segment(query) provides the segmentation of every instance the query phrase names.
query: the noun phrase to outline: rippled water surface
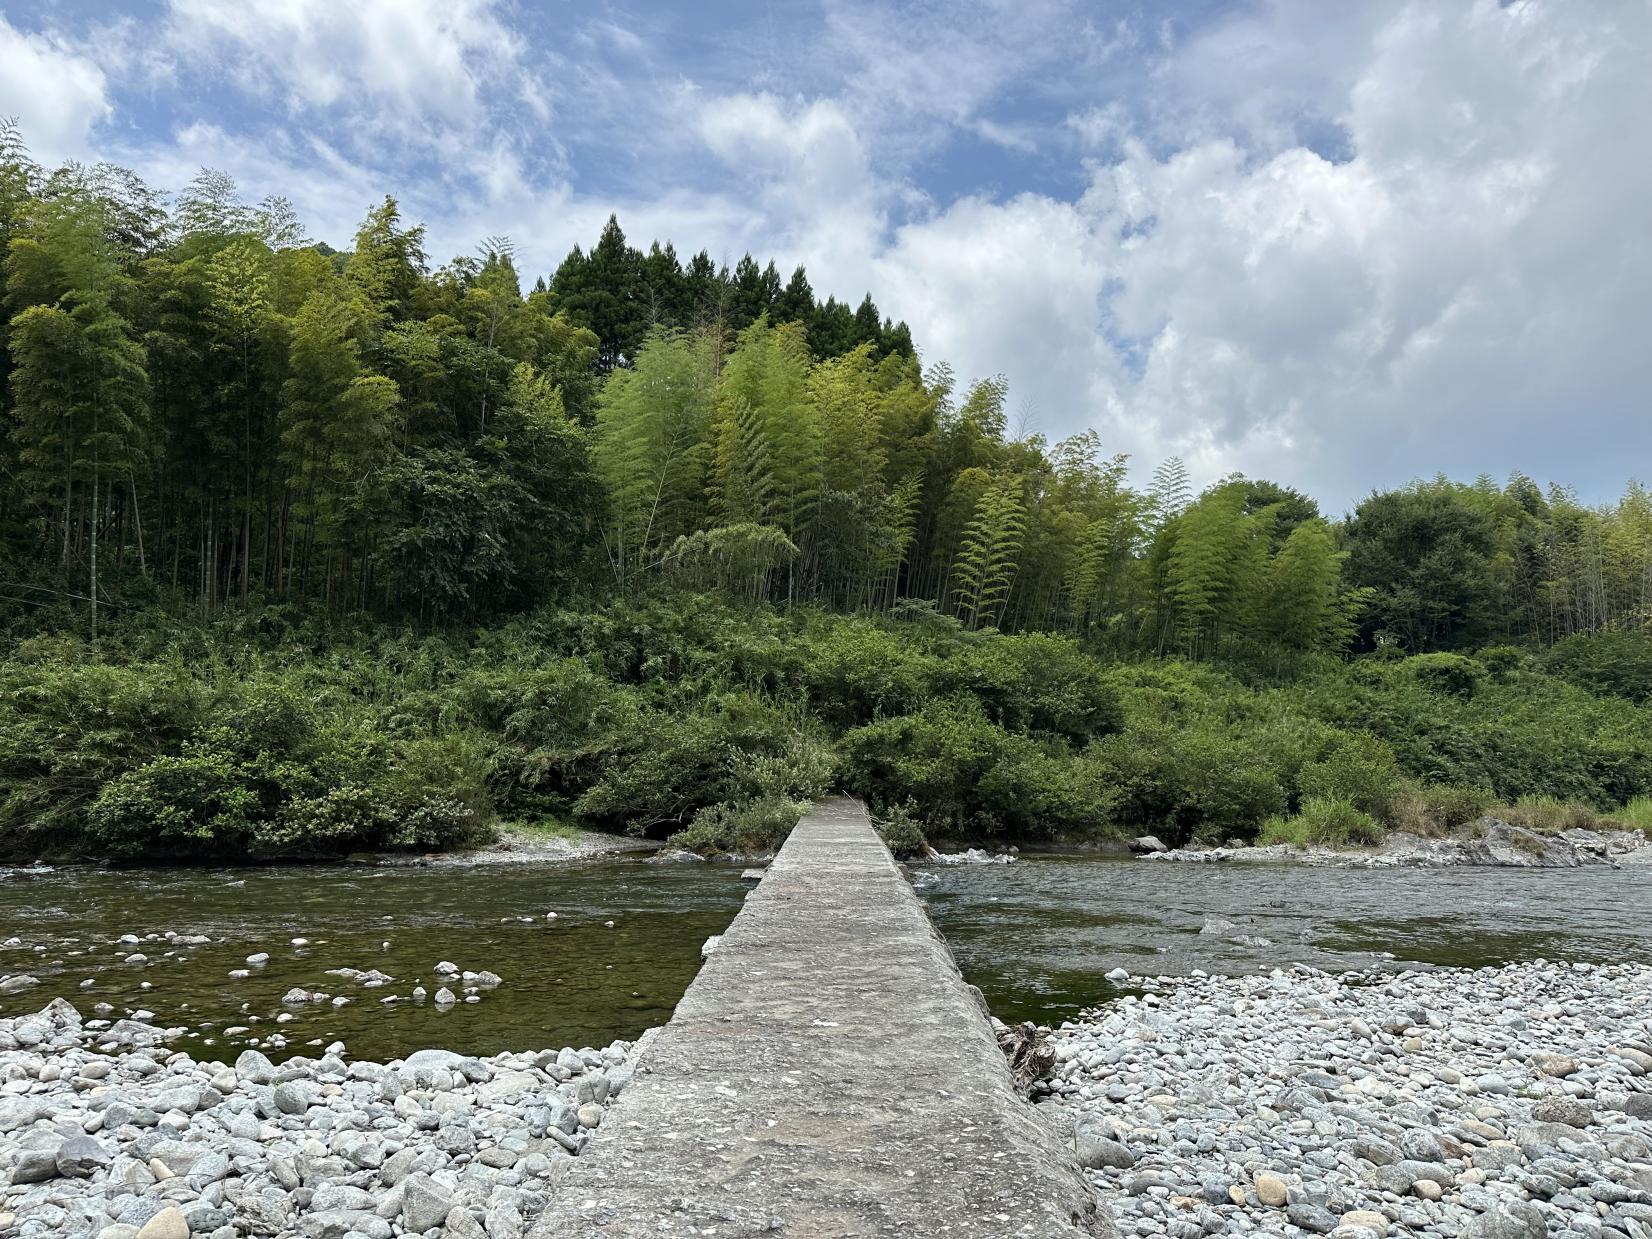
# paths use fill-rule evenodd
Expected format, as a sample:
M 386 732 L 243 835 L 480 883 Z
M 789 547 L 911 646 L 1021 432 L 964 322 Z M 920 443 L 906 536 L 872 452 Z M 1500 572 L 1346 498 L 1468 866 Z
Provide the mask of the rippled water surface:
M 22 996 L 0 999 L 0 1012 L 34 1009 L 61 994 L 90 1016 L 92 1003 L 108 1002 L 116 1015 L 147 1008 L 162 1025 L 189 1025 L 198 1038 L 237 1043 L 278 1030 L 273 1018 L 290 1009 L 296 1018 L 280 1028 L 294 1054 L 310 1039 L 343 1040 L 356 1058 L 383 1059 L 433 1045 L 468 1053 L 605 1044 L 665 1021 L 699 966 L 702 942 L 727 927 L 745 894 L 737 868 L 720 865 L 654 865 L 629 858 L 557 864 L 272 867 L 214 870 L 0 870 L 0 941 L 19 936 L 25 948 L 0 949 L 0 975 L 30 972 L 44 983 Z M 408 996 L 419 982 L 433 995 L 442 982 L 432 971 L 439 961 L 502 976 L 502 985 L 444 1011 L 431 1002 L 382 1004 L 387 995 Z M 347 1006 L 282 1007 L 281 996 L 295 986 L 351 997 Z M 211 944 L 176 948 L 164 942 L 117 943 L 121 935 L 168 932 L 210 935 Z M 370 990 L 325 972 L 340 967 L 383 971 L 396 981 Z M 272 957 L 243 980 L 228 976 L 261 951 Z M 221 1030 L 241 1024 L 251 1031 L 227 1040 Z M 146 964 L 120 963 L 132 951 L 147 955 Z
M 0 941 L 16 936 L 24 945 L 0 950 L 0 975 L 30 972 L 44 984 L 0 1003 L 6 1015 L 63 995 L 87 1013 L 100 1001 L 116 1016 L 142 1009 L 229 1057 L 236 1046 L 279 1030 L 292 1054 L 340 1038 L 355 1057 L 383 1059 L 433 1044 L 469 1053 L 607 1043 L 665 1021 L 698 967 L 703 940 L 727 927 L 745 894 L 736 866 L 655 864 L 626 858 L 570 863 L 422 867 L 336 866 L 202 870 L 0 870 Z M 1547 871 L 1314 869 L 1253 865 L 1181 865 L 1112 859 L 1032 856 L 1012 864 L 920 869 L 916 881 L 965 972 L 1004 1019 L 1057 1022 L 1116 994 L 1103 975 L 1119 965 L 1135 973 L 1239 972 L 1301 961 L 1329 968 L 1414 964 L 1479 966 L 1518 959 L 1652 960 L 1652 869 Z M 421 983 L 434 995 L 440 960 L 504 978 L 476 1004 L 381 1003 Z M 293 1007 L 294 1020 L 278 1026 L 282 995 L 295 985 L 350 997 L 349 1005 Z M 326 974 L 338 967 L 377 969 L 396 979 L 380 990 Z M 204 946 L 117 940 L 167 931 L 210 935 Z M 244 979 L 229 976 L 258 951 L 271 956 Z M 149 957 L 142 965 L 120 962 L 134 950 Z
M 916 881 L 966 976 L 982 988 L 1000 1019 L 1057 1022 L 1116 994 L 1103 975 L 1120 966 L 1138 975 L 1184 974 L 1194 969 L 1230 975 L 1300 962 L 1328 969 L 1421 965 L 1479 967 L 1539 957 L 1581 961 L 1652 960 L 1652 868 L 1550 870 L 1314 868 L 1256 864 L 1183 864 L 1107 858 L 1034 856 L 1006 865 L 947 867 L 921 871 Z

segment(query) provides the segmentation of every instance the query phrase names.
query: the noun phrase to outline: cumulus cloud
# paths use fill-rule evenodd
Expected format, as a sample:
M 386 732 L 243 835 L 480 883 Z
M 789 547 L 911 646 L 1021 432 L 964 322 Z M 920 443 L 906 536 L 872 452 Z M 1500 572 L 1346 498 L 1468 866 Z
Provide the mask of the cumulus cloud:
M 38 158 L 52 162 L 86 155 L 93 127 L 111 113 L 104 71 L 71 42 L 58 34 L 26 32 L 15 27 L 0 13 L 0 105 L 0 116 L 15 117 Z
M 171 44 L 196 56 L 203 51 L 222 57 L 222 69 L 250 88 L 276 96 L 294 111 L 348 105 L 354 110 L 383 109 L 387 120 L 410 125 L 432 121 L 464 123 L 480 117 L 485 74 L 511 74 L 521 47 L 518 37 L 496 16 L 491 0 L 359 0 L 345 5 L 332 0 L 170 0 Z
M 1644 448 L 1648 432 L 1628 430 L 1647 378 L 1635 305 L 1652 285 L 1652 221 L 1642 207 L 1652 186 L 1647 136 L 1620 120 L 1652 109 L 1652 82 L 1641 71 L 1652 48 L 1645 9 L 1608 21 L 1597 6 L 1411 6 L 1384 25 L 1343 99 L 1350 157 L 1334 162 L 1296 145 L 1258 162 L 1228 139 L 1208 139 L 1160 160 L 1139 147 L 1099 172 L 1082 206 L 1113 245 L 1114 308 L 1125 331 L 1152 338 L 1141 377 L 1120 387 L 1118 431 L 1190 454 L 1208 476 L 1236 467 L 1307 479 L 1340 500 L 1354 497 L 1363 486 L 1435 471 L 1544 470 L 1569 457 L 1604 492 L 1621 482 L 1623 434 Z M 1578 419 L 1616 441 L 1591 447 L 1557 431 L 1561 419 Z

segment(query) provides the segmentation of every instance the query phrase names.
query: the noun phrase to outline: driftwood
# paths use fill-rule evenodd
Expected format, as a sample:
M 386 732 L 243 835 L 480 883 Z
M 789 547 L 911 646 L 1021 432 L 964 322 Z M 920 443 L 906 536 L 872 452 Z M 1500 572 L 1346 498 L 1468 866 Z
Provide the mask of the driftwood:
M 1002 1027 L 997 1032 L 998 1042 L 1007 1059 L 1012 1076 L 1018 1088 L 1024 1093 L 1030 1092 L 1033 1085 L 1051 1071 L 1055 1062 L 1054 1048 L 1049 1043 L 1050 1032 L 1028 1021 L 1019 1025 Z

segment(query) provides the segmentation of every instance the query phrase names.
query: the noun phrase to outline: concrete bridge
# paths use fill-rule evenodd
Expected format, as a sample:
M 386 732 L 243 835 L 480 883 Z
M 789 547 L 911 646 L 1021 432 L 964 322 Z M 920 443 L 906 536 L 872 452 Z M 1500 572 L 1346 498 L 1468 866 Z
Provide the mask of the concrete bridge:
M 609 1113 L 593 1144 L 574 1161 L 533 1233 L 536 1239 L 782 1236 L 803 1239 L 877 1236 L 1062 1239 L 1113 1234 L 1063 1139 L 1016 1091 L 978 996 L 960 977 L 950 953 L 856 800 L 835 797 L 803 818 L 664 1027 L 649 1039 L 634 1079 Z

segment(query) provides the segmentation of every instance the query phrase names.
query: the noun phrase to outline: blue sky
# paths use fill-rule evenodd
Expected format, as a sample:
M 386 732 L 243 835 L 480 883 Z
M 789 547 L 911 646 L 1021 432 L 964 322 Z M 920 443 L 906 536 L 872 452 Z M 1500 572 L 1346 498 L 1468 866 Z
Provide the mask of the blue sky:
M 529 274 L 549 269 L 615 210 L 635 243 L 664 238 L 732 262 L 745 251 L 807 266 L 817 289 L 857 301 L 864 291 L 912 324 L 926 361 L 948 360 L 962 378 L 1005 373 L 1017 424 L 1055 437 L 1092 426 L 1145 477 L 1164 455 L 1181 454 L 1203 482 L 1237 470 L 1305 487 L 1338 512 L 1368 490 L 1422 475 L 1526 472 L 1604 500 L 1650 469 L 1652 234 L 1652 6 L 1644 0 L 1196 0 L 1105 2 L 534 4 L 501 0 L 162 0 L 115 6 L 72 0 L 0 0 L 0 114 L 16 115 L 42 160 L 110 158 L 176 190 L 205 165 L 231 172 L 250 197 L 286 193 L 320 239 L 343 245 L 368 205 L 387 190 L 428 227 L 433 259 L 471 251 L 485 235 L 510 235 Z

